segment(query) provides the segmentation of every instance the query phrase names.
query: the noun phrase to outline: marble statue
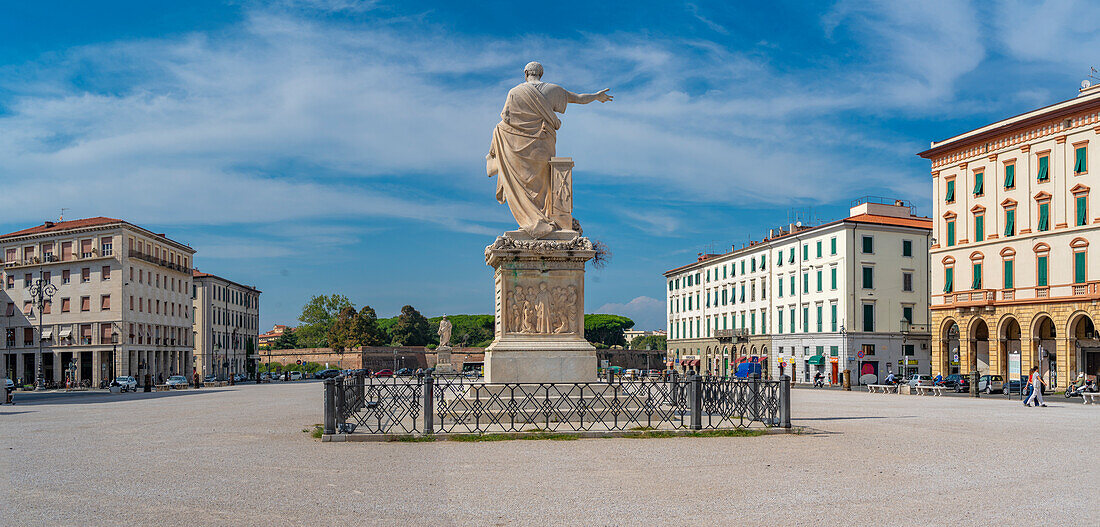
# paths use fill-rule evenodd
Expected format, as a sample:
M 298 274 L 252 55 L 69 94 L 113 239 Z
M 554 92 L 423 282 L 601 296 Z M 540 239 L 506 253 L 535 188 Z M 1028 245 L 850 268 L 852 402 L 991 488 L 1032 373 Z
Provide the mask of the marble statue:
M 443 315 L 438 327 L 437 333 L 439 336 L 439 343 L 438 348 L 448 348 L 452 331 L 452 324 L 448 319 L 446 315 Z
M 571 229 L 572 225 L 559 225 L 553 213 L 555 200 L 568 200 L 568 204 L 558 205 L 572 207 L 571 189 L 552 189 L 550 159 L 556 155 L 556 132 L 562 123 L 555 113 L 564 113 L 568 104 L 587 104 L 594 101 L 607 102 L 613 99 L 606 88 L 594 94 L 575 94 L 557 85 L 541 81 L 543 66 L 537 62 L 531 62 L 524 67 L 526 81 L 510 90 L 501 114 L 501 120 L 493 130 L 489 153 L 486 157 L 488 177 L 497 176 L 496 196 L 499 203 L 507 202 L 514 217 L 522 230 L 535 239 L 541 239 L 551 232 Z

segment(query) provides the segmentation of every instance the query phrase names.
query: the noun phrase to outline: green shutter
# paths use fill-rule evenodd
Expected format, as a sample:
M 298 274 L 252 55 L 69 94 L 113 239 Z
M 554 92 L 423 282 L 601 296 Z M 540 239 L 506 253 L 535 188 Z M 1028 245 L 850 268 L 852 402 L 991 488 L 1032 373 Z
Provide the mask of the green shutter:
M 864 304 L 864 310 L 863 330 L 866 332 L 874 332 L 874 304 Z
M 1076 226 L 1082 226 L 1087 224 L 1087 196 L 1084 195 L 1076 197 Z
M 1007 165 L 1005 168 L 1005 173 L 1004 186 L 1006 189 L 1015 187 L 1015 165 Z
M 862 272 L 862 285 L 864 289 L 873 289 L 873 268 L 869 267 L 863 267 Z
M 955 245 L 955 223 L 953 220 L 947 222 L 947 246 L 950 247 Z
M 819 270 L 816 272 L 817 286 L 817 291 L 820 292 L 823 290 L 823 285 L 822 272 L 823 271 Z
M 837 312 L 838 306 L 835 304 L 831 304 L 831 331 L 837 331 Z
M 803 249 L 803 260 L 805 261 L 809 260 L 809 246 L 804 244 Z
M 821 258 L 823 255 L 823 242 L 821 241 L 817 241 L 816 244 L 816 254 L 817 258 Z
M 912 241 L 908 240 L 903 240 L 903 257 L 912 257 Z
M 803 292 L 808 294 L 809 290 L 809 277 L 808 273 L 804 273 L 803 275 L 804 279 L 804 285 Z
M 838 355 L 838 346 L 830 346 L 830 356 L 833 357 L 837 357 Z
M 1081 251 L 1074 253 L 1074 283 L 1079 284 L 1086 282 L 1086 252 Z
M 803 311 L 803 332 L 809 332 L 809 308 L 804 306 Z
M 1004 260 L 1003 264 L 1004 286 L 1005 289 L 1014 289 L 1014 260 Z
M 1007 237 L 1013 236 L 1015 233 L 1015 209 L 1010 209 L 1005 211 L 1005 229 L 1004 236 Z
M 789 258 L 789 263 L 794 263 L 795 261 L 795 250 L 793 247 L 790 249 Z
M 984 240 L 984 215 L 979 215 L 975 217 L 975 242 L 979 242 Z
M 837 269 L 838 268 L 834 267 L 831 270 L 831 289 L 835 290 L 837 287 Z
M 865 236 L 862 238 L 863 250 L 863 254 L 869 254 L 873 253 L 873 238 L 869 236 Z
M 823 332 L 823 306 L 818 305 L 816 310 L 817 312 L 817 320 L 816 324 L 817 328 L 817 332 Z
M 973 193 L 976 195 L 982 195 L 984 192 L 984 172 L 976 172 L 975 175 L 975 184 Z
M 951 180 L 947 182 L 947 189 L 946 194 L 945 201 L 949 203 L 955 201 L 955 180 Z
M 1047 256 L 1039 256 L 1037 259 L 1037 286 L 1048 286 L 1048 281 L 1047 276 L 1048 258 Z
M 831 248 L 831 255 L 836 255 L 837 251 L 837 241 L 835 237 L 831 238 L 830 242 Z
M 1039 216 L 1038 231 L 1045 231 L 1049 230 L 1049 203 L 1043 203 L 1039 205 Z
M 1075 150 L 1075 164 L 1074 173 L 1077 174 L 1087 172 L 1087 147 L 1080 147 Z
M 953 290 L 953 268 L 945 268 L 945 280 L 944 293 L 951 293 Z
M 974 290 L 981 289 L 982 279 L 982 264 L 978 263 L 974 263 L 972 270 L 973 275 L 972 280 L 972 285 L 971 289 Z
M 1045 181 L 1049 179 L 1048 167 L 1049 163 L 1049 156 L 1043 156 L 1039 158 L 1038 163 L 1039 167 L 1037 177 L 1037 181 Z

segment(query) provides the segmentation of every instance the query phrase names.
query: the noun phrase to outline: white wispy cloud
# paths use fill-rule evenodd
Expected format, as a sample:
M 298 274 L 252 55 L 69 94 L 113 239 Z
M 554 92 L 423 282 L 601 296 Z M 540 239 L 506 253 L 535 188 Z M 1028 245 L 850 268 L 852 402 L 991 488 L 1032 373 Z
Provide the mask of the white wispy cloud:
M 664 300 L 660 300 L 646 296 L 638 296 L 626 303 L 606 303 L 591 313 L 606 313 L 622 315 L 634 320 L 636 329 L 652 330 L 657 329 L 664 329 L 666 322 L 664 314 L 665 305 Z

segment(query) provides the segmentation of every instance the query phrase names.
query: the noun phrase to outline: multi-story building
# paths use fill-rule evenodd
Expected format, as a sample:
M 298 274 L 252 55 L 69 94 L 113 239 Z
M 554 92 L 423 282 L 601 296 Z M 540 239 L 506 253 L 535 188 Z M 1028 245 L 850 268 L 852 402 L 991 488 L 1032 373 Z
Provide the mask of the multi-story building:
M 893 370 L 900 373 L 930 372 L 928 252 L 931 220 L 914 216 L 905 202 L 864 199 L 853 203 L 848 218 L 813 227 L 795 224 L 773 230 L 767 238 L 724 254 L 700 254 L 694 263 L 667 271 L 668 360 L 672 366 L 716 375 L 729 375 L 740 361 L 761 362 L 769 375 L 789 374 L 797 382 L 808 382 L 815 371 L 822 371 L 831 382 L 838 382 L 842 370 L 852 370 L 854 380 L 868 382 Z
M 133 375 L 144 385 L 146 373 L 154 383 L 172 374 L 188 374 L 192 371 L 191 314 L 189 307 L 190 266 L 195 251 L 191 247 L 122 220 L 100 217 L 86 219 L 52 222 L 0 236 L 0 255 L 4 256 L 0 302 L 4 310 L 0 373 L 29 384 L 39 380 L 47 384 L 62 383 L 66 378 L 98 384 L 117 375 Z M 40 284 L 53 295 L 38 302 L 34 294 Z
M 193 273 L 192 291 L 194 314 L 194 332 L 196 367 L 202 376 L 213 375 L 226 380 L 230 375 L 250 372 L 249 360 L 259 360 L 255 353 L 258 340 L 260 290 L 210 274 L 201 272 L 196 269 Z
M 1082 89 L 1078 97 L 1019 115 L 934 143 L 919 156 L 930 160 L 934 199 L 934 242 L 932 246 L 932 312 L 934 372 L 941 373 L 989 372 L 1016 378 L 1038 364 L 1049 384 L 1062 387 L 1080 372 L 1100 375 L 1100 346 L 1093 323 L 1100 314 L 1100 273 L 1090 256 L 1100 244 L 1100 199 L 1091 193 L 1091 187 L 1100 185 L 1099 171 L 1091 170 L 1090 141 L 1100 135 L 1100 86 Z
M 271 331 L 263 333 L 258 336 L 258 341 L 260 346 L 263 347 L 269 346 L 275 342 L 279 337 L 284 335 L 289 330 L 293 329 L 286 325 L 274 325 Z

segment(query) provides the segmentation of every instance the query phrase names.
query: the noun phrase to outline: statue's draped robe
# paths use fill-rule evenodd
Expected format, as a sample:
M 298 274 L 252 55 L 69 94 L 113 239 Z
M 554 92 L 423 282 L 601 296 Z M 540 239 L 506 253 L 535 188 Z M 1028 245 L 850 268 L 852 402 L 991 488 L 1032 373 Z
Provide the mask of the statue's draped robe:
M 499 203 L 507 202 L 520 228 L 535 238 L 540 238 L 554 230 L 571 226 L 556 226 L 549 217 L 547 203 L 551 190 L 549 160 L 555 155 L 556 131 L 562 124 L 554 112 L 564 113 L 568 100 L 568 92 L 556 85 L 538 82 L 525 82 L 510 90 L 498 124 L 493 131 L 489 155 L 496 159 L 498 167 L 496 196 Z

